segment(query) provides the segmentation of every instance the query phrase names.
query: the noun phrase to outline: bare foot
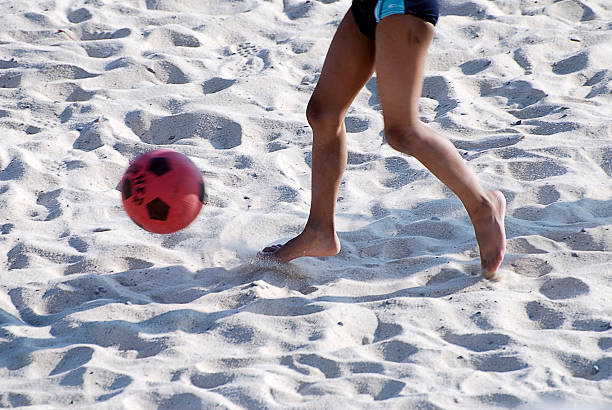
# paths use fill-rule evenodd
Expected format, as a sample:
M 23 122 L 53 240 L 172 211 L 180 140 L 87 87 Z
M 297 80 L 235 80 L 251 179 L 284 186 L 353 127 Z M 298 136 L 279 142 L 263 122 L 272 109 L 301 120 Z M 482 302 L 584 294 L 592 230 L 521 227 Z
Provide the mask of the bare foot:
M 490 205 L 480 210 L 473 215 L 471 217 L 480 251 L 482 273 L 485 278 L 490 279 L 494 276 L 497 270 L 502 263 L 505 252 L 506 244 L 505 227 L 504 223 L 506 204 L 505 196 L 499 191 L 488 191 Z
M 285 263 L 297 258 L 306 256 L 317 257 L 332 256 L 338 254 L 340 250 L 340 241 L 336 234 L 330 235 L 322 235 L 307 227 L 301 234 L 282 245 L 276 245 L 265 248 L 257 254 L 258 259 L 265 261 L 269 261 L 281 263 Z

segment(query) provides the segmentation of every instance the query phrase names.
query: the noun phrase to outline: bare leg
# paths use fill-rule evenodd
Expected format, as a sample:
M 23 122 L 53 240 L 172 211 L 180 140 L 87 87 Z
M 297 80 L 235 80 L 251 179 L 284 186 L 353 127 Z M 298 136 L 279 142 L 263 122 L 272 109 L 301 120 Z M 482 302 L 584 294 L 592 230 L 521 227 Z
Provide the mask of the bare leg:
M 335 230 L 334 216 L 338 190 L 347 159 L 344 118 L 352 102 L 360 90 L 372 76 L 374 64 L 374 42 L 360 32 L 350 10 L 339 26 L 328 51 L 319 80 L 307 108 L 307 117 L 313 131 L 311 208 L 309 218 L 303 232 L 283 245 L 278 245 L 266 248 L 258 254 L 259 258 L 279 262 L 286 262 L 299 257 L 306 256 L 318 257 L 336 255 L 340 250 L 340 243 Z
M 376 69 L 380 100 L 383 108 L 386 141 L 396 150 L 414 156 L 457 195 L 463 203 L 473 224 L 480 251 L 483 274 L 487 277 L 492 277 L 502 262 L 505 249 L 505 234 L 504 230 L 505 200 L 500 191 L 488 191 L 482 188 L 451 142 L 420 122 L 418 118 L 418 103 L 422 91 L 423 73 L 427 51 L 434 34 L 434 26 L 416 17 L 407 15 L 393 15 L 384 19 L 377 25 L 376 38 Z

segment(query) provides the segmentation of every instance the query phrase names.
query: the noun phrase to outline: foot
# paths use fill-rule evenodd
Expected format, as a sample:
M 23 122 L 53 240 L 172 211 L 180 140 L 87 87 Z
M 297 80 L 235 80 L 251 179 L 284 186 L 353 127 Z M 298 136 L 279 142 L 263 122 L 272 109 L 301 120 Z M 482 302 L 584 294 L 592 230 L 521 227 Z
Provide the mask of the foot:
M 265 248 L 257 254 L 257 258 L 264 261 L 268 261 L 280 263 L 285 263 L 297 258 L 306 256 L 315 257 L 333 256 L 339 253 L 340 249 L 340 242 L 335 232 L 330 235 L 323 235 L 311 229 L 306 228 L 301 234 L 282 245 L 276 245 Z
M 488 199 L 487 204 L 473 214 L 471 217 L 480 251 L 482 273 L 485 278 L 492 279 L 501 264 L 505 253 L 506 244 L 505 227 L 504 223 L 506 204 L 505 196 L 499 191 L 488 191 Z

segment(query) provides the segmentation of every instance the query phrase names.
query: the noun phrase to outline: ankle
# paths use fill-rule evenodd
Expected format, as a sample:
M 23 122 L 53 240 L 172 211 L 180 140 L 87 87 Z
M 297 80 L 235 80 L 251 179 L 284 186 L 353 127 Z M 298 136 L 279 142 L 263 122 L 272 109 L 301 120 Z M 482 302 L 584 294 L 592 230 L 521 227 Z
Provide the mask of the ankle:
M 307 222 L 306 226 L 304 227 L 303 234 L 311 240 L 314 241 L 320 240 L 324 240 L 329 238 L 335 236 L 335 229 L 333 225 L 329 226 L 330 225 L 323 225 Z
M 496 209 L 496 204 L 493 197 L 492 192 L 486 192 L 486 194 L 475 200 L 475 202 L 468 207 L 466 207 L 468 214 L 471 219 L 476 219 L 489 218 L 495 213 Z

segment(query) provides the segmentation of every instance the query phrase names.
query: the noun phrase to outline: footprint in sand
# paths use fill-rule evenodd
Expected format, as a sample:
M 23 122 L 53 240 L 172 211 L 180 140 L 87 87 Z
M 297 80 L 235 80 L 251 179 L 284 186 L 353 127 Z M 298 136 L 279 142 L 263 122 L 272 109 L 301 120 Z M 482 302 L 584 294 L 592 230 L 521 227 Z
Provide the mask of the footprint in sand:
M 572 323 L 572 327 L 574 330 L 585 331 L 604 332 L 612 329 L 612 323 L 610 320 L 596 319 L 577 319 Z
M 545 98 L 547 94 L 541 90 L 534 88 L 528 81 L 518 80 L 510 81 L 500 86 L 488 80 L 483 80 L 480 84 L 480 97 L 501 97 L 507 99 L 507 105 L 521 109 L 536 103 Z
M 606 251 L 605 243 L 595 238 L 586 230 L 577 231 L 573 229 L 558 229 L 558 230 L 545 233 L 542 235 L 557 243 L 562 243 L 567 247 L 573 250 L 580 251 L 595 251 L 602 252 Z M 577 278 L 565 278 L 569 284 L 574 284 L 577 286 L 576 291 L 583 291 L 589 287 Z M 572 216 L 570 220 L 574 219 Z
M 488 406 L 491 406 L 505 408 L 516 408 L 527 403 L 516 396 L 510 394 L 500 393 L 493 393 L 491 394 L 476 396 L 476 399 Z
M 253 342 L 256 336 L 255 331 L 252 327 L 239 324 L 222 323 L 218 323 L 214 329 L 229 345 L 240 344 L 248 344 Z M 253 298 L 249 297 L 240 304 L 248 304 Z
M 571 374 L 574 377 L 590 380 L 598 381 L 603 380 L 608 380 L 612 375 L 612 357 L 605 357 L 595 361 L 579 355 L 577 354 L 561 354 L 559 357 L 562 363 Z
M 24 287 L 15 288 L 9 292 L 11 301 L 20 314 L 21 319 L 32 326 L 46 326 L 57 321 L 58 317 L 62 317 L 72 313 L 88 302 L 104 298 L 119 298 L 119 296 L 106 281 L 96 276 L 88 276 L 55 284 L 49 287 L 42 293 L 40 288 Z
M 124 48 L 122 43 L 108 40 L 92 40 L 82 45 L 88 56 L 93 58 L 102 59 L 113 57 L 120 53 Z
M 277 199 L 278 202 L 294 203 L 299 200 L 300 195 L 299 191 L 292 187 L 287 185 L 279 185 L 274 188 L 278 196 Z
M 393 379 L 382 375 L 385 370 L 381 368 L 379 371 L 373 371 L 376 369 L 367 369 L 370 371 L 365 371 L 362 373 L 371 373 L 375 375 L 361 376 L 362 377 L 356 376 L 351 377 L 351 381 L 358 394 L 366 395 L 372 397 L 376 401 L 383 401 L 399 397 L 407 384 L 397 379 Z M 428 408 L 428 406 L 420 407 L 412 407 L 414 408 Z
M 315 43 L 311 41 L 308 41 L 300 39 L 292 39 L 290 43 L 291 49 L 293 53 L 298 54 L 303 54 L 308 52 L 313 47 Z
M 87 273 L 98 272 L 104 269 L 97 261 L 88 259 L 84 257 L 80 257 L 77 261 L 72 261 L 64 270 L 63 274 L 67 276 L 70 275 Z
M 118 292 L 114 290 L 111 282 L 106 279 L 93 275 L 87 276 L 61 282 L 50 288 L 43 293 L 34 310 L 46 312 L 50 314 L 59 313 L 65 313 L 77 309 L 85 303 L 101 299 L 120 299 L 121 297 Z
M 61 82 L 59 83 L 48 83 L 39 88 L 39 92 L 49 98 L 56 101 L 79 102 L 88 101 L 92 99 L 97 92 L 95 91 L 89 91 L 82 88 L 78 84 L 70 82 Z
M 553 185 L 545 185 L 538 188 L 536 194 L 536 199 L 540 205 L 549 205 L 557 201 L 561 198 L 561 194 L 557 188 Z
M 308 366 L 312 368 L 317 369 L 327 378 L 336 378 L 342 376 L 342 372 L 339 362 L 325 358 L 317 354 L 313 353 L 314 354 L 303 354 L 297 356 L 296 361 L 300 364 Z
M 600 339 L 599 338 L 598 344 L 599 348 L 605 351 L 610 350 L 612 349 L 612 337 L 604 337 Z
M 485 315 L 482 314 L 482 312 L 478 311 L 473 314 L 469 317 L 476 326 L 477 326 L 482 330 L 492 330 L 494 327 Z
M 599 166 L 608 176 L 612 178 L 612 148 L 608 147 L 602 147 L 590 153 L 593 159 Z
M 68 372 L 59 379 L 59 384 L 63 386 L 68 386 L 79 387 L 84 385 L 91 386 L 90 394 L 96 397 L 96 402 L 103 402 L 122 392 L 123 389 L 131 384 L 133 380 L 130 376 L 113 372 L 99 367 L 90 367 L 82 366 Z
M 78 66 L 70 64 L 44 63 L 38 68 L 38 73 L 43 75 L 45 79 L 45 82 L 50 82 L 60 80 L 80 80 L 86 78 L 91 78 L 99 76 L 99 74 L 94 74 L 87 71 Z
M 221 68 L 225 71 L 228 71 L 230 75 L 226 77 L 246 77 L 258 74 L 271 67 L 270 51 L 266 49 L 261 49 L 255 44 L 248 42 L 242 42 L 227 50 L 225 53 L 228 57 L 237 56 L 240 58 L 230 58 L 228 63 L 227 63 Z
M 592 8 L 581 1 L 573 0 L 563 0 L 556 2 L 545 9 L 546 14 L 564 19 L 572 22 L 589 21 L 595 19 L 596 15 Z
M 8 407 L 16 407 L 14 408 L 33 406 L 38 400 L 26 393 L 14 392 L 9 391 L 4 393 L 0 393 L 0 402 L 8 404 Z
M 491 16 L 487 14 L 486 9 L 481 5 L 475 2 L 469 1 L 464 2 L 452 3 L 441 2 L 440 6 L 440 16 L 457 16 L 470 17 L 475 19 L 480 20 L 487 18 L 491 18 Z
M 20 88 L 22 79 L 22 74 L 17 72 L 10 72 L 6 73 L 0 73 L 0 88 Z
M 524 70 L 524 75 L 529 75 L 533 73 L 533 65 L 529 56 L 524 48 L 517 48 L 513 54 L 513 58 L 518 65 Z
M 260 49 L 258 46 L 249 42 L 242 42 L 244 43 L 239 43 L 236 48 L 236 52 L 240 55 L 245 58 L 247 58 L 253 55 L 257 55 L 259 53 Z
M 97 119 L 93 121 L 82 125 L 77 128 L 79 131 L 79 137 L 74 141 L 73 148 L 87 152 L 95 150 L 105 145 L 113 131 L 107 119 Z
M 290 20 L 294 20 L 302 18 L 307 17 L 312 8 L 316 5 L 311 1 L 289 0 L 283 0 L 283 11 Z
M 453 110 L 458 106 L 458 100 L 451 96 L 453 91 L 450 86 L 451 82 L 442 76 L 428 76 L 424 78 L 422 93 L 422 97 L 436 100 L 439 104 L 435 109 L 436 114 L 435 117 L 436 119 Z
M 528 131 L 529 133 L 537 135 L 553 135 L 559 133 L 564 133 L 574 131 L 579 129 L 583 126 L 576 122 L 562 121 L 548 121 L 532 120 L 523 122 L 523 125 L 529 126 Z
M 226 89 L 230 87 L 236 83 L 236 79 L 227 79 L 219 77 L 214 77 L 205 81 L 202 85 L 202 89 L 204 94 L 211 94 L 219 92 Z
M 359 133 L 368 130 L 370 127 L 370 123 L 369 119 L 360 117 L 353 115 L 348 115 L 345 119 L 346 133 Z
M 44 206 L 47 210 L 47 216 L 45 217 L 45 221 L 50 221 L 56 219 L 62 215 L 62 206 L 58 199 L 64 190 L 58 189 L 53 191 L 39 193 L 37 199 L 36 204 Z
M 408 162 L 405 158 L 397 156 L 389 157 L 384 159 L 384 165 L 386 170 L 393 175 L 382 181 L 383 185 L 389 188 L 398 189 L 413 182 L 427 178 L 429 174 L 425 170 L 411 168 Z
M 30 266 L 30 258 L 27 251 L 26 246 L 21 242 L 16 245 L 7 252 L 8 270 L 20 269 L 24 269 Z
M 501 349 L 507 346 L 513 340 L 508 336 L 503 334 L 490 332 L 492 333 L 470 334 L 458 334 L 448 333 L 443 336 L 443 339 L 449 343 L 463 347 L 474 352 L 483 352 Z
M 127 269 L 130 270 L 146 269 L 151 267 L 154 266 L 154 263 L 142 259 L 131 257 L 124 257 L 123 259 L 127 264 Z
M 371 153 L 361 153 L 349 150 L 348 154 L 347 165 L 359 165 L 378 160 L 379 159 L 379 155 Z
M 512 161 L 507 164 L 511 175 L 518 180 L 525 181 L 535 181 L 565 174 L 569 171 L 565 166 L 559 164 L 555 161 L 550 159 L 539 159 L 541 160 L 529 161 Z
M 164 27 L 159 27 L 145 32 L 144 35 L 145 39 L 154 44 L 154 48 L 187 47 L 193 48 L 200 47 L 201 43 L 197 37 L 187 30 L 181 31 Z
M 529 319 L 537 323 L 541 329 L 556 329 L 562 326 L 566 319 L 565 315 L 563 313 L 556 310 L 539 301 L 532 301 L 527 303 L 526 308 L 526 312 Z
M 12 341 L 3 345 L 3 350 L 12 351 L 10 355 L 1 355 L 5 357 L 0 358 L 0 364 L 5 368 L 12 371 L 22 369 L 30 365 L 35 361 L 31 354 L 31 348 L 23 346 L 23 339 L 18 341 Z
M 527 368 L 530 366 L 519 357 L 497 353 L 492 355 L 487 354 L 480 356 L 474 356 L 471 361 L 473 366 L 479 371 L 488 372 L 509 372 Z
M 183 267 L 176 266 L 172 268 L 161 268 L 145 267 L 134 270 L 129 270 L 113 275 L 111 278 L 123 287 L 129 289 L 130 293 L 141 295 L 143 303 L 153 300 L 159 303 L 188 303 L 205 293 L 202 288 L 193 283 L 193 274 Z M 197 312 L 193 311 L 195 318 L 190 317 L 185 312 L 183 315 L 187 321 L 195 323 L 199 321 L 203 322 L 201 325 L 203 329 L 208 328 L 212 319 L 206 315 L 201 315 Z M 181 322 L 180 318 L 174 318 L 175 315 L 180 316 L 179 311 L 166 315 L 168 326 L 176 326 Z M 140 253 L 151 253 L 151 249 L 143 248 L 139 249 Z M 160 288 L 150 286 L 151 283 L 159 284 Z M 138 262 L 139 263 L 147 264 L 146 260 L 145 262 Z
M 251 156 L 247 155 L 237 155 L 235 159 L 235 163 L 234 168 L 237 169 L 249 169 L 253 167 L 254 163 L 254 162 Z
M 78 368 L 87 364 L 91 359 L 95 351 L 90 347 L 82 346 L 80 347 L 76 347 L 64 352 L 62 357 L 53 370 L 48 374 L 51 376 L 67 372 Z
M 487 58 L 482 58 L 480 59 L 476 59 L 468 61 L 460 65 L 459 67 L 465 75 L 473 75 L 485 70 L 492 64 L 491 60 Z
M 522 136 L 519 134 L 510 134 L 512 135 L 497 136 L 495 137 L 479 139 L 455 140 L 453 142 L 457 149 L 463 150 L 486 151 L 492 150 L 498 148 L 508 147 L 520 143 Z
M 577 72 L 586 68 L 589 62 L 588 57 L 588 53 L 584 52 L 579 53 L 554 63 L 552 67 L 553 73 L 560 75 L 565 75 Z
M 544 117 L 553 114 L 558 114 L 567 109 L 567 107 L 557 105 L 543 104 L 535 104 L 519 110 L 509 110 L 508 112 L 520 120 L 527 120 L 531 119 Z M 518 120 L 517 125 L 518 125 L 523 122 Z
M 563 278 L 549 278 L 539 289 L 540 293 L 552 300 L 568 299 L 577 297 L 583 295 L 588 294 L 590 290 L 589 286 L 578 278 L 570 277 L 565 277 Z
M 163 83 L 168 84 L 188 84 L 191 80 L 187 74 L 178 66 L 167 60 L 162 57 L 158 59 L 154 60 L 146 69 L 153 74 L 154 74 L 157 79 Z
M 524 256 L 510 263 L 515 272 L 523 276 L 532 277 L 540 277 L 548 274 L 553 271 L 553 267 L 545 260 L 536 257 L 528 256 Z
M 366 83 L 365 87 L 371 94 L 369 99 L 368 104 L 372 109 L 377 110 L 381 110 L 381 105 L 378 93 L 378 88 L 376 78 L 376 76 L 374 76 Z M 316 84 L 318 77 L 317 78 L 313 78 L 309 80 L 312 84 Z
M 404 330 L 402 326 L 394 323 L 389 323 L 379 320 L 377 327 L 374 334 L 374 338 L 372 343 L 374 343 L 386 340 L 391 339 L 402 334 Z
M 545 158 L 540 155 L 514 147 L 503 147 L 495 150 L 495 155 L 504 160 L 510 159 L 527 158 L 538 158 L 540 159 Z
M 170 38 L 174 46 L 181 47 L 189 47 L 194 48 L 202 46 L 199 40 L 195 35 L 187 32 L 182 32 L 171 30 L 169 32 Z
M 130 36 L 133 31 L 129 28 L 125 28 L 115 29 L 111 27 L 103 26 L 96 26 L 98 25 L 90 27 L 86 26 L 82 28 L 80 39 L 83 41 L 108 40 L 125 38 Z
M 70 246 L 78 252 L 80 253 L 84 253 L 88 251 L 89 247 L 89 245 L 86 241 L 81 238 L 77 236 L 69 238 L 68 242 Z
M 38 134 L 44 130 L 52 128 L 56 125 L 55 121 L 48 120 L 43 117 L 29 116 L 26 113 L 25 117 L 23 112 L 31 107 L 28 103 L 23 103 L 21 104 L 22 110 L 0 110 L 0 123 L 3 128 L 17 130 L 25 132 L 28 135 Z
M 191 375 L 190 380 L 191 384 L 201 389 L 213 389 L 224 385 L 234 380 L 234 375 L 230 373 L 223 372 L 211 373 L 201 373 L 197 372 L 197 373 Z
M 16 60 L 12 58 L 13 59 L 7 60 L 0 59 L 0 69 L 4 70 L 7 69 L 15 68 L 20 67 L 20 65 Z
M 160 403 L 157 409 L 162 410 L 189 409 L 198 409 L 216 407 L 220 403 L 206 400 L 192 393 L 179 393 L 163 399 L 160 398 Z
M 145 111 L 140 110 L 127 113 L 124 122 L 143 142 L 157 144 L 171 144 L 186 138 L 208 140 L 215 149 L 230 149 L 240 145 L 242 140 L 242 128 L 239 123 L 212 112 L 198 112 L 184 113 L 163 117 L 156 117 Z
M 0 181 L 5 181 L 18 180 L 23 178 L 25 174 L 26 166 L 22 158 L 14 157 L 4 169 L 0 171 Z
M 585 98 L 592 98 L 596 97 L 600 95 L 608 95 L 612 94 L 612 70 L 601 70 L 586 81 L 584 85 L 591 87 L 591 91 L 589 93 Z
M 383 342 L 377 346 L 377 350 L 379 351 L 382 356 L 383 360 L 398 363 L 403 363 L 410 362 L 410 357 L 415 354 L 419 352 L 419 348 L 413 345 L 396 339 L 394 339 L 387 341 Z
M 5 235 L 9 234 L 12 232 L 15 227 L 16 226 L 12 223 L 5 223 L 7 224 L 0 225 L 0 234 Z
M 137 352 L 137 358 L 145 358 L 155 356 L 167 348 L 166 337 L 149 337 L 143 338 L 138 330 L 140 326 L 136 326 L 131 322 L 127 322 L 119 320 L 111 321 L 102 321 L 78 322 L 78 326 L 74 327 L 75 323 L 74 319 L 61 319 L 53 322 L 50 331 L 51 335 L 58 338 L 70 338 L 73 344 L 97 345 L 103 347 L 107 347 L 112 346 L 122 352 L 133 351 Z
M 76 24 L 81 23 L 85 21 L 90 20 L 93 16 L 90 11 L 86 8 L 81 8 L 74 10 L 70 11 L 67 15 L 67 19 L 72 23 Z

